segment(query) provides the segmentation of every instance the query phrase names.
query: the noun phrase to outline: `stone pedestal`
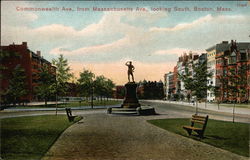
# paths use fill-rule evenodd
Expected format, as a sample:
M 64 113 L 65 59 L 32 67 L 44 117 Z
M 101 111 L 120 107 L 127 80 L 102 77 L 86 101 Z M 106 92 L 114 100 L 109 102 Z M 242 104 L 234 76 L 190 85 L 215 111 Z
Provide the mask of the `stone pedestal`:
M 125 98 L 122 105 L 121 104 L 121 108 L 114 107 L 112 108 L 108 108 L 107 111 L 108 114 L 112 114 L 129 115 L 156 115 L 154 107 L 142 106 L 140 104 L 137 97 L 137 84 L 133 82 L 127 82 L 129 83 L 125 84 L 126 91 Z
M 137 91 L 136 93 L 137 88 L 137 84 L 133 82 L 128 82 L 130 83 L 125 84 L 126 91 L 125 98 L 122 105 L 121 106 L 121 107 L 126 108 L 136 108 L 142 106 L 139 103 L 137 96 Z

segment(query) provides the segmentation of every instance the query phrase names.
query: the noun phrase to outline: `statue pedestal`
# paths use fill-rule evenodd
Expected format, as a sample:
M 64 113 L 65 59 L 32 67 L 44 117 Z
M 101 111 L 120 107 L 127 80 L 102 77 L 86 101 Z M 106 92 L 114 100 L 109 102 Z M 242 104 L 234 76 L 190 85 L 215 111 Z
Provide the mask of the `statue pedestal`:
M 142 106 L 140 104 L 137 97 L 137 91 L 136 93 L 137 88 L 137 84 L 133 82 L 127 82 L 129 83 L 125 84 L 126 91 L 125 98 L 122 105 L 121 104 L 121 108 L 114 107 L 112 108 L 108 108 L 107 111 L 108 114 L 115 114 L 132 115 L 156 115 L 154 107 Z
M 125 98 L 122 105 L 121 106 L 121 107 L 126 108 L 136 108 L 141 106 L 138 100 L 137 95 L 137 91 L 136 93 L 137 88 L 137 84 L 133 82 L 128 82 L 130 83 L 125 84 L 126 91 Z

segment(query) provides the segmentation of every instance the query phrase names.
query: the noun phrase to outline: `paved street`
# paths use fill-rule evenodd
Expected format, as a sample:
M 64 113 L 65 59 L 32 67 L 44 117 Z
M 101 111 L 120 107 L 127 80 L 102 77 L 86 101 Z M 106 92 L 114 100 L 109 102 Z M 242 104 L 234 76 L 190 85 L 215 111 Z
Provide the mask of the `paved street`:
M 190 118 L 192 114 L 196 113 L 195 112 L 195 107 L 194 107 L 191 105 L 187 106 L 182 104 L 170 103 L 165 102 L 167 101 L 142 101 L 142 104 L 146 105 L 150 105 L 155 107 L 156 108 L 156 112 L 162 114 L 167 114 L 169 118 Z M 218 110 L 213 108 L 209 110 L 208 107 L 206 110 L 204 106 L 203 107 L 199 107 L 198 112 L 198 114 L 209 115 L 209 118 L 213 119 L 229 121 L 232 121 L 233 117 L 233 116 L 232 112 L 228 112 L 228 110 L 224 110 L 224 108 L 222 108 L 218 113 Z M 235 120 L 237 122 L 239 122 L 250 123 L 250 109 L 247 109 L 244 113 L 244 114 L 236 112 L 243 109 L 236 109 Z
M 207 103 L 201 102 L 203 103 L 198 103 L 198 107 L 201 109 L 211 110 L 219 112 L 223 112 L 232 113 L 233 111 L 233 104 L 220 104 L 218 110 L 218 105 L 215 103 Z M 163 104 L 175 104 L 188 106 L 193 107 L 195 108 L 196 106 L 195 104 L 186 102 L 172 101 L 155 100 L 143 100 L 146 102 L 165 103 Z M 250 115 L 250 105 L 249 103 L 247 108 L 245 103 L 245 108 L 241 107 L 242 108 L 236 107 L 235 112 L 236 113 L 242 114 L 246 114 Z M 224 106 L 227 105 L 227 107 Z

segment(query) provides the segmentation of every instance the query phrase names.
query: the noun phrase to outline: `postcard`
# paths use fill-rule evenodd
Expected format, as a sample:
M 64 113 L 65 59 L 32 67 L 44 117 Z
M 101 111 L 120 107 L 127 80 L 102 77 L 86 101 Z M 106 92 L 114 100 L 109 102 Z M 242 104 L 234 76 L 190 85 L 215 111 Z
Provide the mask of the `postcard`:
M 247 159 L 249 152 L 250 76 L 250 1 L 1 1 L 1 108 L 0 112 L 1 128 L 1 159 L 67 159 L 148 160 L 159 159 L 163 160 L 196 159 Z

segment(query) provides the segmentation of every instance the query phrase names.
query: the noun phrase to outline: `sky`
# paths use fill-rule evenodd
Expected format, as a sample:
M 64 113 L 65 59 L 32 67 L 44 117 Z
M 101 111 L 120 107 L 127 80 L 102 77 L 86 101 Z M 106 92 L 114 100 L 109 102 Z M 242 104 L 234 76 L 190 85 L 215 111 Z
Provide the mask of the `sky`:
M 85 2 L 79 1 L 1 1 L 1 45 L 20 44 L 27 41 L 29 49 L 35 52 L 39 50 L 44 58 L 50 61 L 56 58 L 61 54 L 68 60 L 72 72 L 78 77 L 79 73 L 86 69 L 90 70 L 97 75 L 102 75 L 113 80 L 118 85 L 122 85 L 127 82 L 127 68 L 124 64 L 128 61 L 132 61 L 135 68 L 134 76 L 136 81 L 145 80 L 157 81 L 162 80 L 165 73 L 172 71 L 178 59 L 184 52 L 205 53 L 206 49 L 222 41 L 227 41 L 236 40 L 239 42 L 250 42 L 250 1 L 205 1 L 201 2 L 195 1 L 119 1 L 119 3 L 112 1 L 89 1 Z M 94 11 L 92 7 L 103 8 L 132 8 L 132 10 L 120 11 Z M 58 8 L 57 10 L 49 11 L 33 11 L 39 8 Z M 227 8 L 222 11 L 217 10 L 218 7 Z M 195 7 L 204 9 L 196 12 Z M 63 10 L 63 8 L 71 8 L 71 10 Z M 86 8 L 80 11 L 76 8 Z

